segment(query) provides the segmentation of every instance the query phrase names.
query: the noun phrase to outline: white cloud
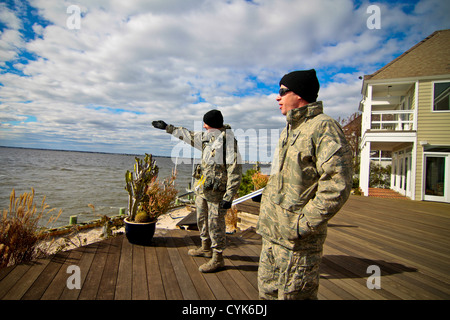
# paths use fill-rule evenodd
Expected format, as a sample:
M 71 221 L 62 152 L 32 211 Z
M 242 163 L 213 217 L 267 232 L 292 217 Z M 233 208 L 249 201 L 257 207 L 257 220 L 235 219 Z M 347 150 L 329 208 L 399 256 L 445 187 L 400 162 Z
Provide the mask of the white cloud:
M 165 135 L 150 126 L 152 120 L 158 119 L 192 128 L 208 109 L 219 108 L 233 128 L 258 130 L 280 128 L 285 124 L 274 98 L 278 82 L 283 74 L 296 69 L 316 68 L 322 83 L 319 98 L 324 100 L 325 112 L 334 117 L 345 117 L 357 111 L 361 84 L 357 77 L 374 71 L 435 30 L 449 27 L 441 11 L 449 7 L 430 0 L 423 0 L 407 15 L 400 4 L 381 4 L 382 30 L 369 30 L 366 26 L 368 1 L 356 6 L 349 0 L 295 1 L 291 0 L 231 1 L 206 0 L 188 1 L 125 1 L 81 0 L 77 2 L 82 14 L 79 31 L 67 28 L 67 8 L 73 2 L 33 0 L 31 4 L 50 25 L 29 24 L 38 37 L 24 40 L 22 33 L 21 9 L 15 12 L 9 9 L 2 11 L 0 18 L 7 26 L 0 35 L 0 61 L 12 61 L 25 76 L 8 73 L 0 74 L 0 98 L 1 144 L 13 145 L 31 136 L 33 143 L 39 144 L 38 137 L 48 144 L 63 145 L 73 148 L 90 148 L 107 151 L 168 153 L 173 144 Z M 22 50 L 33 54 L 38 58 L 25 64 L 16 60 Z M 431 27 L 423 26 L 419 32 L 410 27 L 420 25 L 421 20 L 433 22 Z M 12 120 L 34 115 L 37 119 L 19 124 Z M 437 9 L 429 8 L 433 3 Z
M 8 8 L 5 3 L 0 3 L 0 24 L 4 24 L 7 28 L 0 32 L 0 63 L 11 60 L 16 58 L 18 54 L 18 50 L 23 44 L 20 32 L 18 31 L 22 26 L 20 19 L 18 19 L 14 12 Z
M 0 22 L 5 24 L 8 28 L 16 30 L 21 28 L 22 24 L 20 20 L 13 11 L 8 8 L 6 4 L 7 3 L 0 3 Z

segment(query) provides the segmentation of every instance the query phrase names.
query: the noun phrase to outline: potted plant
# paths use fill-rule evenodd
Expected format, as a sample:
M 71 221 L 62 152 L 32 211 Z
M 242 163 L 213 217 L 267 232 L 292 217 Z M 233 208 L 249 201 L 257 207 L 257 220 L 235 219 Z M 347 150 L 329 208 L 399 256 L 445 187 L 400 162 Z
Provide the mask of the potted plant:
M 162 182 L 157 179 L 159 169 L 156 164 L 155 160 L 152 159 L 152 155 L 146 154 L 143 160 L 136 157 L 136 162 L 134 168 L 134 172 L 127 171 L 125 176 L 126 184 L 126 189 L 129 195 L 128 206 L 128 217 L 124 219 L 125 225 L 125 231 L 127 238 L 131 243 L 145 245 L 150 244 L 155 231 L 155 227 L 158 217 L 166 213 L 175 201 L 177 193 L 174 183 L 177 174 L 173 172 L 171 177 L 167 178 Z

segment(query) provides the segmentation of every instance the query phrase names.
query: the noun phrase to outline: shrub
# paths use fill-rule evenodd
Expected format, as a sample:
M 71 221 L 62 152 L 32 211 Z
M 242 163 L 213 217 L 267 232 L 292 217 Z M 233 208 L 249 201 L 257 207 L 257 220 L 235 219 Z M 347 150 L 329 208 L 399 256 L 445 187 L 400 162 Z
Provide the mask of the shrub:
M 267 184 L 269 177 L 268 175 L 265 175 L 258 171 L 254 173 L 251 178 L 254 186 L 254 189 L 255 191 L 265 187 Z
M 252 179 L 252 176 L 258 171 L 255 169 L 250 169 L 246 171 L 246 173 L 242 176 L 242 180 L 239 189 L 238 193 L 239 197 L 241 197 L 254 191 L 254 187 Z
M 380 188 L 390 188 L 390 184 L 391 166 L 389 165 L 385 167 L 373 162 L 371 162 L 370 167 L 370 174 L 369 187 Z
M 41 208 L 38 212 L 34 203 L 34 197 L 35 193 L 33 187 L 30 193 L 23 193 L 17 199 L 13 188 L 10 197 L 9 210 L 4 209 L 0 221 L 0 268 L 15 264 L 31 261 L 43 253 L 37 246 L 38 242 L 44 237 L 44 229 L 38 226 L 39 221 L 45 216 L 49 215 L 54 209 L 48 210 L 48 206 L 45 202 L 45 195 L 42 201 Z M 62 212 L 61 209 L 56 216 L 50 216 L 47 225 L 52 222 L 58 219 Z
M 155 176 L 147 186 L 145 190 L 146 197 L 144 202 L 142 202 L 142 208 L 144 212 L 148 213 L 149 216 L 148 221 L 155 221 L 160 216 L 168 212 L 169 208 L 174 205 L 178 191 L 175 187 L 176 174 L 174 172 L 171 177 L 166 178 L 162 183 Z
M 252 169 L 247 170 L 245 174 L 242 176 L 242 180 L 239 188 L 238 195 L 240 197 L 244 196 L 252 192 L 260 189 L 266 186 L 267 182 L 268 182 L 269 176 L 265 175 L 260 172 L 260 168 L 259 163 L 255 164 Z

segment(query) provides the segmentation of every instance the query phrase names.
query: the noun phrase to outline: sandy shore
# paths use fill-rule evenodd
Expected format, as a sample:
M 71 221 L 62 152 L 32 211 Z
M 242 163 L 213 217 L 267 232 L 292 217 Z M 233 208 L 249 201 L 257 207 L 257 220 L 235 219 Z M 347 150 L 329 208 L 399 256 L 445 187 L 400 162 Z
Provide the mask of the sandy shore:
M 51 239 L 42 242 L 40 246 L 45 253 L 49 254 L 53 254 L 59 251 L 64 251 L 93 243 L 99 241 L 106 239 L 103 233 L 103 227 L 95 227 L 75 232 L 72 232 L 66 235 L 52 237 Z M 157 222 L 156 227 L 162 229 L 178 229 L 176 225 L 179 221 L 190 213 L 189 207 L 180 207 L 173 209 L 166 214 L 160 217 Z M 112 230 L 113 234 L 119 234 L 124 233 L 124 227 L 120 227 Z

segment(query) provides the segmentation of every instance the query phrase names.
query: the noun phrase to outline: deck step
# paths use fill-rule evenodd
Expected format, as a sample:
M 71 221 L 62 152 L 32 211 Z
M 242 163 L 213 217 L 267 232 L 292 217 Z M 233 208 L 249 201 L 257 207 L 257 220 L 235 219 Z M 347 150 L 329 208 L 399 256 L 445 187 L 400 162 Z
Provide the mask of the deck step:
M 376 188 L 369 188 L 369 197 L 389 198 L 396 199 L 407 199 L 409 198 L 397 192 L 390 189 Z
M 238 212 L 238 222 L 237 227 L 241 230 L 245 230 L 249 228 L 254 227 L 255 229 L 258 219 L 258 215 L 253 214 L 245 212 Z

